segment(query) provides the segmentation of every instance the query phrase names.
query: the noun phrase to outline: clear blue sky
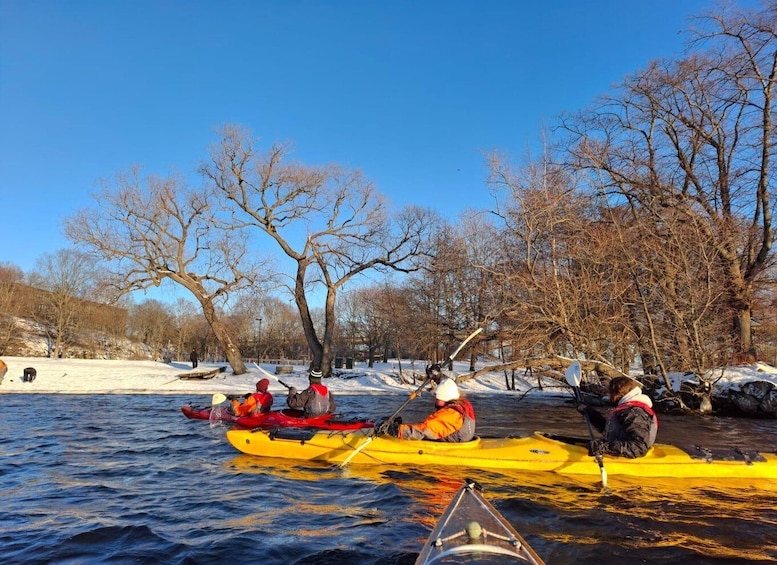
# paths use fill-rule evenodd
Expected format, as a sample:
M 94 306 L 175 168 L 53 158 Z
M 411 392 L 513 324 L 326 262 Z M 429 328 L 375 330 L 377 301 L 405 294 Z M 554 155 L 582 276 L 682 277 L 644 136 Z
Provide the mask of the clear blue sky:
M 31 272 L 38 257 L 69 245 L 62 235 L 62 219 L 89 204 L 99 181 L 137 164 L 147 173 L 192 172 L 216 139 L 215 129 L 228 122 L 246 126 L 266 142 L 293 141 L 296 159 L 311 165 L 333 162 L 360 169 L 398 206 L 410 203 L 438 208 L 443 214 L 456 218 L 468 208 L 489 208 L 483 152 L 498 149 L 520 158 L 562 112 L 581 109 L 625 76 L 645 66 L 652 59 L 680 55 L 689 17 L 714 6 L 707 0 L 470 0 L 385 1 L 91 0 L 0 0 L 0 192 L 3 212 L 0 227 L 0 259 Z

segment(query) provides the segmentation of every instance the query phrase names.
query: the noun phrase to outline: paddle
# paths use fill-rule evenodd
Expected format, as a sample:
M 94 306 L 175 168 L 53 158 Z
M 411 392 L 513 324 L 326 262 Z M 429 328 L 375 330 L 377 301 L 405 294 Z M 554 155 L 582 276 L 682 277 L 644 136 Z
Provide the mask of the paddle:
M 265 370 L 256 363 L 254 363 L 254 365 L 257 369 L 270 378 L 274 379 L 276 381 L 283 386 L 288 389 L 291 389 L 292 387 L 281 380 L 267 371 Z
M 388 430 L 391 424 L 411 401 L 418 396 L 426 385 L 431 381 L 431 377 L 428 376 L 423 382 L 394 413 L 379 426 L 376 426 L 369 437 L 344 460 L 339 466 L 341 468 L 345 467 L 349 462 L 379 435 L 385 434 Z M 477 335 L 484 330 L 482 328 L 478 328 L 468 336 L 446 360 L 443 364 L 451 362 L 467 343 Z
M 227 398 L 224 394 L 218 393 L 217 393 L 212 396 L 212 406 L 215 406 L 222 403 L 227 400 Z
M 575 360 L 567 369 L 565 373 L 566 382 L 573 388 L 577 404 L 583 403 L 579 386 L 582 378 L 582 372 L 580 363 Z M 595 459 L 600 469 L 602 484 L 605 490 L 607 487 L 607 474 L 603 462 L 603 458 L 601 454 L 595 454 Z M 593 443 L 595 439 L 592 426 L 588 414 L 583 412 L 588 429 L 590 438 Z

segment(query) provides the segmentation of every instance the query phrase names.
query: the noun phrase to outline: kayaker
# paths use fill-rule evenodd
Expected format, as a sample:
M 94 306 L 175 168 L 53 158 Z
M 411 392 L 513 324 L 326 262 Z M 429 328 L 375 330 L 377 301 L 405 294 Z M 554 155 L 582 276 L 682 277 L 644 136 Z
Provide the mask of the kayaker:
M 302 410 L 305 417 L 313 417 L 320 416 L 327 413 L 334 413 L 336 409 L 335 402 L 332 394 L 325 385 L 322 384 L 322 371 L 314 369 L 309 372 L 309 387 L 301 392 L 298 392 L 296 388 L 290 387 L 287 399 L 287 404 L 290 408 L 295 409 Z
M 616 377 L 609 382 L 609 399 L 616 407 L 607 418 L 593 408 L 586 406 L 580 408 L 581 413 L 587 414 L 590 422 L 603 434 L 603 439 L 590 441 L 589 450 L 591 455 L 603 454 L 633 458 L 643 457 L 655 442 L 658 426 L 658 419 L 652 408 L 652 400 L 643 393 L 640 383 L 628 377 Z
M 256 392 L 247 396 L 241 405 L 238 399 L 232 399 L 232 412 L 237 416 L 248 416 L 262 412 L 269 412 L 272 408 L 273 399 L 272 394 L 266 390 L 270 385 L 269 379 L 262 379 L 256 383 Z
M 466 442 L 474 438 L 476 421 L 474 410 L 470 402 L 463 398 L 454 380 L 446 377 L 442 379 L 440 383 L 435 390 L 435 411 L 422 422 L 417 424 L 399 424 L 396 435 L 402 439 L 421 439 L 451 442 Z
M 237 416 L 245 416 L 260 413 L 266 413 L 270 411 L 274 400 L 272 394 L 268 392 L 269 380 L 264 378 L 256 383 L 256 392 L 247 396 L 242 404 L 236 399 L 232 399 L 232 405 L 233 413 Z

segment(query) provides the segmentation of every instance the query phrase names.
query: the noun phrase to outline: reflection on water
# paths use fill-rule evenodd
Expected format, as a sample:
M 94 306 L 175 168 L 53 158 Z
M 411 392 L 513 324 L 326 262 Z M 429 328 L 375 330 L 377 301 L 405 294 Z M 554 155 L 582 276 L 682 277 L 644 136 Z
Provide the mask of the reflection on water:
M 698 481 L 610 476 L 608 493 L 602 491 L 598 476 L 579 477 L 540 473 L 488 471 L 461 468 L 358 466 L 339 467 L 247 456 L 236 452 L 224 439 L 224 425 L 185 420 L 178 407 L 189 402 L 208 403 L 207 398 L 137 396 L 5 395 L 0 413 L 0 468 L 3 526 L 0 530 L 0 560 L 5 563 L 213 563 L 256 562 L 270 565 L 324 563 L 411 564 L 433 525 L 466 477 L 482 483 L 487 497 L 548 563 L 632 563 L 636 561 L 715 563 L 777 560 L 777 487 L 773 481 Z M 562 401 L 521 403 L 511 397 L 474 397 L 483 435 L 518 435 L 540 430 L 573 435 L 586 434 L 580 415 Z M 774 446 L 775 421 L 662 417 L 659 442 L 709 445 Z M 403 398 L 338 396 L 338 406 L 349 415 L 376 417 L 392 413 Z M 406 421 L 423 418 L 432 400 L 422 397 L 402 413 Z M 30 414 L 51 414 L 58 416 L 30 418 Z
M 641 479 L 633 477 L 610 477 L 608 490 L 603 493 L 598 476 L 564 476 L 551 473 L 539 473 L 426 467 L 422 469 L 386 468 L 379 466 L 351 466 L 344 469 L 323 464 L 310 463 L 298 465 L 283 459 L 266 459 L 240 454 L 224 464 L 236 472 L 271 476 L 293 482 L 336 482 L 343 479 L 388 485 L 399 485 L 417 509 L 413 517 L 430 530 L 465 479 L 475 477 L 484 487 L 490 501 L 527 535 L 541 536 L 548 542 L 577 545 L 615 544 L 638 552 L 677 547 L 712 558 L 729 558 L 741 556 L 742 547 L 747 547 L 748 559 L 769 560 L 777 557 L 777 483 L 767 480 L 729 480 L 719 483 L 698 479 Z M 547 527 L 548 520 L 557 522 L 561 517 L 575 526 L 571 531 Z M 291 500 L 288 512 L 298 512 Z M 773 536 L 761 537 L 767 529 Z M 711 537 L 710 532 L 723 531 Z

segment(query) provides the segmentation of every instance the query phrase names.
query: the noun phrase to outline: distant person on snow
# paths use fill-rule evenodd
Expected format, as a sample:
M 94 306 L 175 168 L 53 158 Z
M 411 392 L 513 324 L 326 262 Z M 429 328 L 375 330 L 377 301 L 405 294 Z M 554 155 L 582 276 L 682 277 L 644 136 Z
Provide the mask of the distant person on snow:
M 266 413 L 270 411 L 274 401 L 273 396 L 268 390 L 269 384 L 269 380 L 264 378 L 256 383 L 256 393 L 248 394 L 242 404 L 236 399 L 232 399 L 232 407 L 233 413 L 237 416 L 246 416 L 261 413 Z
M 193 348 L 190 354 L 190 360 L 192 364 L 192 369 L 197 368 L 198 364 L 198 361 L 199 357 L 196 348 Z
M 37 372 L 35 368 L 31 367 L 28 367 L 23 370 L 23 374 L 22 381 L 25 382 L 33 382 L 37 376 Z
M 591 455 L 605 454 L 630 458 L 636 458 L 644 456 L 655 441 L 658 428 L 658 419 L 652 408 L 652 400 L 643 393 L 640 383 L 628 377 L 616 377 L 609 382 L 609 399 L 616 407 L 607 418 L 593 408 L 586 406 L 579 407 L 580 412 L 588 415 L 589 420 L 602 434 L 604 438 L 590 442 L 589 451 Z
M 422 422 L 417 424 L 404 424 L 398 419 L 398 425 L 395 435 L 392 428 L 389 433 L 403 439 L 421 439 L 451 442 L 466 442 L 472 440 L 475 435 L 476 420 L 474 410 L 470 402 L 462 397 L 457 385 L 453 379 L 445 377 L 435 389 L 435 411 Z
M 295 409 L 302 410 L 305 417 L 314 417 L 323 415 L 327 413 L 334 413 L 336 409 L 335 402 L 333 396 L 326 386 L 321 384 L 322 378 L 322 371 L 314 369 L 310 371 L 309 378 L 309 387 L 301 392 L 298 392 L 296 388 L 290 387 L 287 399 L 287 404 L 290 408 Z

